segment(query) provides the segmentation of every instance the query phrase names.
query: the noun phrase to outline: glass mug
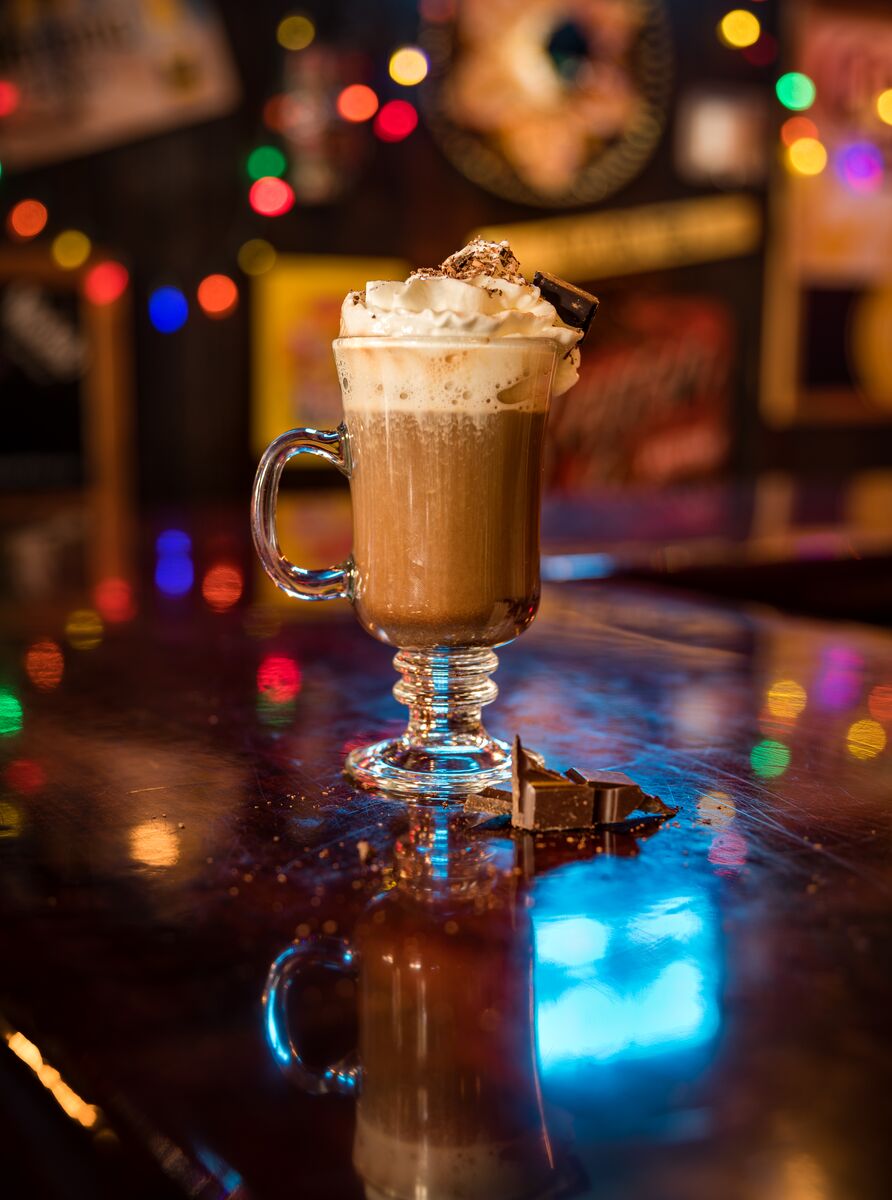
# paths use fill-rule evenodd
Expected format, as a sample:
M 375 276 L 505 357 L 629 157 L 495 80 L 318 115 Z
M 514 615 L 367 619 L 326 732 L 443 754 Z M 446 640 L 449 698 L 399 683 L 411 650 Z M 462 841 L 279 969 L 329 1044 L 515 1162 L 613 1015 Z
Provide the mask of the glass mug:
M 558 350 L 552 339 L 516 337 L 498 339 L 350 337 L 333 342 L 345 416 L 338 430 L 294 429 L 271 442 L 258 467 L 252 497 L 252 531 L 259 558 L 273 582 L 291 597 L 307 600 L 347 598 L 367 632 L 398 649 L 393 663 L 401 676 L 393 695 L 410 710 L 407 729 L 400 737 L 352 751 L 344 770 L 360 786 L 407 798 L 460 795 L 509 778 L 510 746 L 487 735 L 480 709 L 498 693 L 490 677 L 498 664 L 493 648 L 510 642 L 532 622 L 540 602 L 539 531 L 544 432 Z M 291 563 L 279 548 L 276 526 L 277 491 L 286 462 L 298 454 L 315 454 L 337 467 L 350 480 L 354 530 L 353 552 L 341 565 L 310 571 Z
M 358 922 L 353 945 L 335 938 L 309 939 L 289 945 L 271 966 L 263 998 L 267 1041 L 280 1068 L 299 1088 L 311 1094 L 358 1094 L 353 1160 L 370 1200 L 493 1200 L 529 1200 L 551 1193 L 564 1174 L 557 1168 L 543 1112 L 537 1069 L 532 995 L 533 941 L 530 917 L 503 882 L 478 877 L 478 881 L 414 879 L 404 870 L 395 887 L 372 900 Z M 288 1018 L 288 990 L 301 987 L 301 972 L 321 968 L 353 975 L 358 983 L 359 1047 L 339 1062 L 316 1070 L 303 1061 Z

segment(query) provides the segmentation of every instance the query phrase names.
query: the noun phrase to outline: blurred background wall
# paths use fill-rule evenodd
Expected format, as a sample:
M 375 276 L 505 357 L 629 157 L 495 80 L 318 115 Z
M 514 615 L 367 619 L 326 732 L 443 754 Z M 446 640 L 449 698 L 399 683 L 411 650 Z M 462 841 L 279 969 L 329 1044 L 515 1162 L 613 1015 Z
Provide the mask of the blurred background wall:
M 3 407 L 0 489 L 18 494 L 79 485 L 92 469 L 114 473 L 118 457 L 145 501 L 244 497 L 261 444 L 290 424 L 337 421 L 337 389 L 329 352 L 341 296 L 367 279 L 438 262 L 476 230 L 511 238 L 527 270 L 547 269 L 597 291 L 603 301 L 580 383 L 554 410 L 549 471 L 551 487 L 568 492 L 783 470 L 828 475 L 889 463 L 892 440 L 892 14 L 887 3 L 637 0 L 312 0 L 299 4 L 163 0 L 9 0 L 0 17 L 0 396 Z

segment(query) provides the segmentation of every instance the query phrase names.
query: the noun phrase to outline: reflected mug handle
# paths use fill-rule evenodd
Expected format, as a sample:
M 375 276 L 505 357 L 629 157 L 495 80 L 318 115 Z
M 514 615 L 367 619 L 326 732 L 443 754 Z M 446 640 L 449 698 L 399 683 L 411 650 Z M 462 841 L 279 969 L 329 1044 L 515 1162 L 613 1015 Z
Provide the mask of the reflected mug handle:
M 305 1064 L 290 1032 L 287 1014 L 287 1000 L 290 989 L 298 982 L 300 971 L 309 966 L 317 966 L 356 978 L 356 968 L 353 951 L 347 941 L 332 937 L 314 937 L 292 943 L 273 961 L 268 974 L 263 995 L 264 1024 L 267 1040 L 278 1065 L 285 1075 L 302 1090 L 312 1095 L 354 1094 L 359 1081 L 360 1070 L 357 1051 L 352 1051 L 336 1062 L 320 1069 L 311 1068 Z
M 299 454 L 310 454 L 323 458 L 349 478 L 351 470 L 346 426 L 342 423 L 337 430 L 318 430 L 310 428 L 298 428 L 284 433 L 272 442 L 262 456 L 253 485 L 251 512 L 251 526 L 255 547 L 264 569 L 276 585 L 289 596 L 306 600 L 352 599 L 354 572 L 352 555 L 336 566 L 318 570 L 305 569 L 291 562 L 279 549 L 276 519 L 279 487 L 285 464 Z

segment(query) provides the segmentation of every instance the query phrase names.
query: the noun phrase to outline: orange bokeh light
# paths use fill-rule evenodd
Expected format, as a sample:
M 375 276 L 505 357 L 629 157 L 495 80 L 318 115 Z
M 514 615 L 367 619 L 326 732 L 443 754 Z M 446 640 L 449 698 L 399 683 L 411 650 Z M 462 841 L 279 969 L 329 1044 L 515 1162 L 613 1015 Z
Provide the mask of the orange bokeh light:
M 42 767 L 34 761 L 25 759 L 18 759 L 9 763 L 5 769 L 3 778 L 8 787 L 20 793 L 27 794 L 36 791 L 46 783 L 46 776 Z
M 96 609 L 104 619 L 110 623 L 119 623 L 131 620 L 136 614 L 132 588 L 129 582 L 120 578 L 108 578 L 95 585 L 93 596 Z
M 98 263 L 89 270 L 83 280 L 83 291 L 86 298 L 92 304 L 101 306 L 113 303 L 121 297 L 128 287 L 129 277 L 127 269 L 121 264 L 112 260 Z
M 818 129 L 815 123 L 807 117 L 801 116 L 794 116 L 786 120 L 781 127 L 781 138 L 784 144 L 789 147 L 796 141 L 802 138 L 811 138 L 816 139 L 818 135 Z
M 64 671 L 64 658 L 60 647 L 56 642 L 46 639 L 32 644 L 25 653 L 24 662 L 25 670 L 29 678 L 36 687 L 44 691 L 53 690 L 61 681 Z
M 243 574 L 239 567 L 228 563 L 219 563 L 208 569 L 202 584 L 202 595 L 209 607 L 216 612 L 223 612 L 234 606 L 243 594 Z
M 368 86 L 361 84 L 354 84 L 348 86 L 341 91 L 337 99 L 336 105 L 338 113 L 345 120 L 356 123 L 366 121 L 372 118 L 379 108 L 379 102 L 376 93 Z
M 238 302 L 238 287 L 230 277 L 222 274 L 213 274 L 204 278 L 199 285 L 197 291 L 197 300 L 204 313 L 214 319 L 224 318 L 234 311 Z
M 46 206 L 38 200 L 32 199 L 25 199 L 16 204 L 11 210 L 7 219 L 8 230 L 13 237 L 22 241 L 30 240 L 40 234 L 47 224 L 48 214 Z

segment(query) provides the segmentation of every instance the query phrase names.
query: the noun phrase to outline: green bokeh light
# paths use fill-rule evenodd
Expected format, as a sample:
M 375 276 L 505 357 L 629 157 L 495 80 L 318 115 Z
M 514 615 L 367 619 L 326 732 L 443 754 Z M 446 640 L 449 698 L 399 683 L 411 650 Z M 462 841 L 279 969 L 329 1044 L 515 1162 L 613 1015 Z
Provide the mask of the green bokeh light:
M 0 736 L 11 736 L 19 732 L 22 727 L 22 707 L 20 702 L 13 692 L 7 688 L 0 688 Z
M 247 161 L 247 173 L 254 180 L 269 176 L 279 177 L 285 173 L 287 162 L 285 155 L 278 147 L 271 145 L 263 145 L 255 148 L 250 154 Z
M 802 111 L 811 107 L 814 102 L 816 94 L 816 86 L 810 77 L 800 72 L 790 72 L 781 76 L 777 81 L 775 86 L 778 99 L 786 108 L 795 111 Z
M 750 761 L 752 769 L 756 774 L 764 778 L 774 778 L 780 776 L 786 771 L 790 761 L 790 750 L 786 745 L 778 741 L 766 740 L 754 746 L 750 755 Z

